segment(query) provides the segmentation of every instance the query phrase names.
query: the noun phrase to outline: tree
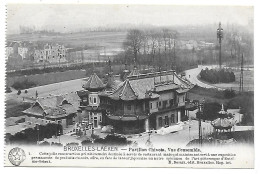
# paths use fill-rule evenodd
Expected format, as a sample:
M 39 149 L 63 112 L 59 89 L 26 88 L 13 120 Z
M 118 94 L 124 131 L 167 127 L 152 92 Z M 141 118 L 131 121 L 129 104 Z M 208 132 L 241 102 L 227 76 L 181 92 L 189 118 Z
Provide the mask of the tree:
M 137 62 L 138 60 L 137 58 L 138 54 L 140 51 L 142 44 L 143 33 L 139 30 L 135 29 L 131 30 L 130 30 L 127 35 L 126 41 L 124 43 L 125 48 L 130 51 L 133 55 L 135 61 Z
M 152 60 L 153 65 L 155 62 L 155 57 L 157 45 L 156 42 L 157 44 L 157 40 L 156 31 L 152 30 L 150 30 L 148 36 L 150 42 L 149 46 L 150 45 L 151 48 Z

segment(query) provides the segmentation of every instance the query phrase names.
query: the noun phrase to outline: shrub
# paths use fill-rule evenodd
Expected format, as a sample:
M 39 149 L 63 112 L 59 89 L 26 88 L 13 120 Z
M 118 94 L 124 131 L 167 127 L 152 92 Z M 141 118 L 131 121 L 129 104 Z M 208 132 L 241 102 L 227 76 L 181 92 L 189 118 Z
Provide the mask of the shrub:
M 85 140 L 84 139 L 81 143 L 83 147 L 84 146 L 92 144 L 92 141 L 89 139 Z
M 219 114 L 218 113 L 221 109 L 221 105 L 219 103 L 215 103 L 216 102 L 212 103 L 205 103 L 204 108 L 203 115 L 199 116 L 198 114 L 197 117 L 198 119 L 199 117 L 204 120 L 213 120 L 219 117 Z
M 245 92 L 235 97 L 228 102 L 228 108 L 233 108 L 235 109 L 240 107 L 241 109 L 240 113 L 243 114 L 242 123 L 244 125 L 254 125 L 254 93 L 252 92 Z
M 38 145 L 43 146 L 50 146 L 50 143 L 46 141 L 43 142 Z
M 91 138 L 94 139 L 98 139 L 99 137 L 99 136 L 95 134 L 91 134 Z
M 235 80 L 235 76 L 233 72 L 227 71 L 223 69 L 219 70 L 211 69 L 206 68 L 205 70 L 201 70 L 200 75 L 201 79 L 208 82 L 213 83 L 227 83 L 234 82 Z
M 21 90 L 18 90 L 17 95 L 20 95 L 21 94 Z
M 25 80 L 21 82 L 19 82 L 19 81 L 14 83 L 12 86 L 14 88 L 18 90 L 29 88 L 36 86 L 37 85 L 33 82 L 28 81 L 28 79 Z
M 225 90 L 224 91 L 224 97 L 227 98 L 232 98 L 236 96 L 235 91 L 231 89 L 232 90 L 227 89 Z
M 6 86 L 5 92 L 7 93 L 11 93 L 12 91 L 10 87 Z
M 60 129 L 62 133 L 62 127 L 63 126 L 52 123 L 50 123 L 46 125 L 39 125 L 39 132 L 36 127 L 34 129 L 30 128 L 26 129 L 23 131 L 10 136 L 9 139 L 10 143 L 26 144 L 36 144 L 37 141 L 39 136 L 39 141 L 41 141 L 45 138 L 50 138 L 54 135 L 57 135 L 57 133 Z
M 60 146 L 64 146 L 60 143 L 53 142 L 52 141 L 51 146 L 58 146 L 59 147 Z
M 116 145 L 121 146 L 130 144 L 131 142 L 126 139 L 128 138 L 116 135 L 108 135 L 104 138 L 99 138 L 94 140 L 94 143 L 105 145 Z
M 66 146 L 78 146 L 80 144 L 73 142 L 69 143 L 67 143 Z

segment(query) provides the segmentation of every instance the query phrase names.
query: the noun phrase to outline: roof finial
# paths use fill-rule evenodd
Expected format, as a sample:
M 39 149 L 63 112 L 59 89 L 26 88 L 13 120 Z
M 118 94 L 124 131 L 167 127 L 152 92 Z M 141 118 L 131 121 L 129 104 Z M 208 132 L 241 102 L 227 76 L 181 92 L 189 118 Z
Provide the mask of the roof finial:
M 134 69 L 137 69 L 136 59 L 134 57 Z
M 111 62 L 110 57 L 108 57 L 109 61 L 108 59 L 109 67 L 109 72 L 112 72 Z

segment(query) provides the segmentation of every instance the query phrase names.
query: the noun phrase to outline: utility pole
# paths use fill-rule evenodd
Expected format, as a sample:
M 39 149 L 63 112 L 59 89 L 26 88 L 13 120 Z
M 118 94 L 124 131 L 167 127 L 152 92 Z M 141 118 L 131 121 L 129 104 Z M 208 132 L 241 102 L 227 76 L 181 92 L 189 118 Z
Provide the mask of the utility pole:
M 221 21 L 219 24 L 219 28 L 217 30 L 217 38 L 219 41 L 219 67 L 221 70 L 221 63 L 222 65 L 221 58 L 221 44 L 223 37 L 223 29 L 221 27 Z
M 242 53 L 241 66 L 240 78 L 240 82 L 239 91 L 242 92 L 243 92 L 243 55 Z
M 39 124 L 36 124 L 37 134 L 37 142 L 38 146 L 40 141 L 39 140 Z
M 203 100 L 202 103 L 199 104 L 199 108 L 197 109 L 199 109 L 198 113 L 199 123 L 199 145 L 202 146 L 202 134 L 201 121 L 203 114 L 204 108 L 205 100 Z

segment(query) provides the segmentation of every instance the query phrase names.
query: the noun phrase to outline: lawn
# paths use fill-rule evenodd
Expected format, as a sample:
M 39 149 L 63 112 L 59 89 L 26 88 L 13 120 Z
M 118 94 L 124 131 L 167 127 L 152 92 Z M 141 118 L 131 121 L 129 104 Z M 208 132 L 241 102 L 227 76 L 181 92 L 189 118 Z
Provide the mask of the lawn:
M 68 33 L 43 35 L 41 34 L 25 34 L 7 35 L 7 41 L 18 41 L 16 40 L 22 41 L 43 42 L 52 42 L 59 43 L 63 44 L 68 47 L 81 47 L 85 45 L 92 46 L 104 46 L 109 49 L 116 48 L 121 48 L 122 44 L 126 37 L 127 32 L 83 32 L 81 33 Z
M 210 89 L 204 88 L 197 86 L 193 87 L 188 93 L 189 99 L 192 100 L 196 100 L 203 101 L 201 100 L 205 99 L 205 102 L 216 102 L 222 104 L 228 104 L 226 103 L 230 100 L 226 98 L 225 99 L 223 92 L 216 89 Z
M 221 83 L 213 84 L 206 82 L 201 79 L 199 79 L 205 83 L 209 84 L 216 87 L 227 89 L 232 89 L 238 91 L 239 91 L 240 75 L 240 71 L 234 71 L 235 77 L 235 82 L 227 83 Z M 244 71 L 243 74 L 243 87 L 244 91 L 254 91 L 254 71 Z

